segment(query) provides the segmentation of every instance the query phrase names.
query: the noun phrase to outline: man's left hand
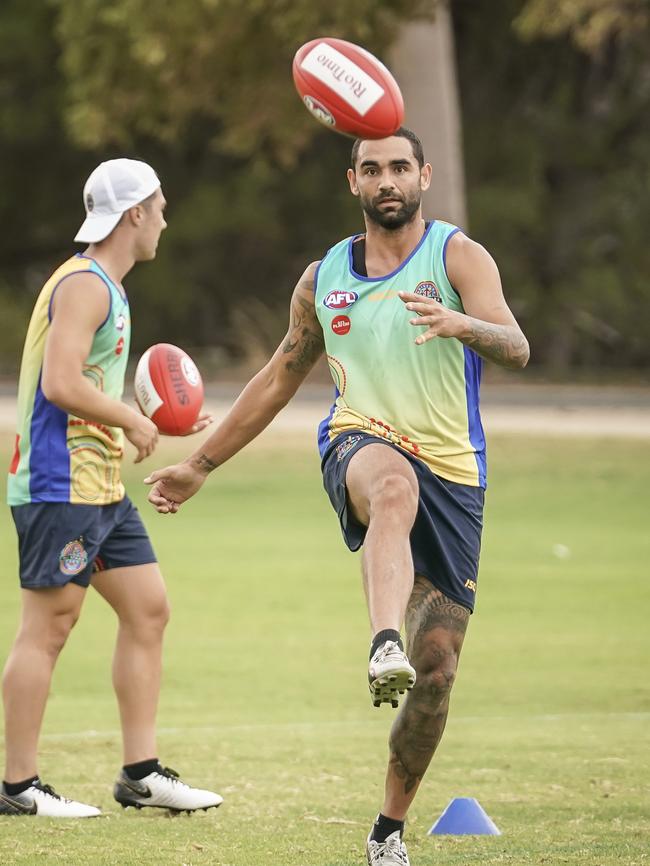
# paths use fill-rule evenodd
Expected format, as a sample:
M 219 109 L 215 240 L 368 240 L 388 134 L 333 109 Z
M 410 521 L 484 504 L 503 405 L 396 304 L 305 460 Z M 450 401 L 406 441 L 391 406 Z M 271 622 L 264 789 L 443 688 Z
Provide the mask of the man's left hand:
M 410 320 L 410 324 L 421 328 L 426 326 L 427 330 L 416 338 L 415 343 L 420 345 L 435 337 L 461 337 L 463 333 L 463 324 L 466 317 L 461 313 L 449 309 L 436 300 L 413 293 L 399 291 L 398 295 L 405 305 L 408 311 L 416 313 L 418 317 Z

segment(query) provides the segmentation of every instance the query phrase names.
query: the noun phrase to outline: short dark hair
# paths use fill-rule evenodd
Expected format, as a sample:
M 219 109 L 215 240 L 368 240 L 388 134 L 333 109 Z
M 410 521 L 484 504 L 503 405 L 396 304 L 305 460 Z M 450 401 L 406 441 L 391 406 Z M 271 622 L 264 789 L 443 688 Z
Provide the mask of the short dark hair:
M 413 155 L 417 161 L 421 170 L 425 163 L 422 143 L 417 135 L 412 131 L 405 127 L 401 127 L 391 136 L 406 138 L 411 144 Z M 355 171 L 360 145 L 365 139 L 361 138 L 357 138 L 353 144 L 351 155 L 351 168 Z

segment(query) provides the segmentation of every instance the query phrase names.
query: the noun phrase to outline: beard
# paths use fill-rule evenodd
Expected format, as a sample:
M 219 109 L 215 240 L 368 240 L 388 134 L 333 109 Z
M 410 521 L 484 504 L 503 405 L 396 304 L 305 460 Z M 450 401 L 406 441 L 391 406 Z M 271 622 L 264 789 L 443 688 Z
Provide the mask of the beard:
M 361 197 L 361 205 L 364 212 L 371 221 L 390 231 L 399 229 L 412 221 L 421 204 L 421 194 L 419 188 L 410 195 L 402 196 L 394 195 L 388 196 L 384 194 L 377 195 L 374 199 Z M 380 209 L 381 202 L 392 200 L 390 209 Z

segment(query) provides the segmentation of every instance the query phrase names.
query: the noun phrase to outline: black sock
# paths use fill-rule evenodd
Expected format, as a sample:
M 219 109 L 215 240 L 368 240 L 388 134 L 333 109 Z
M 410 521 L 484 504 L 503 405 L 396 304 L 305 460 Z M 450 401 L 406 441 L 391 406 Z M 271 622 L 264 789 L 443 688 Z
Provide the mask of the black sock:
M 391 629 L 385 629 L 378 632 L 373 638 L 370 651 L 370 660 L 373 657 L 377 649 L 387 641 L 395 641 L 402 651 L 404 648 L 399 631 Z
M 33 776 L 18 783 L 9 783 L 3 780 L 4 790 L 8 796 L 16 796 L 29 788 L 35 782 L 39 781 L 39 776 Z
M 400 833 L 400 838 L 402 838 L 405 822 L 392 819 L 379 813 L 373 825 L 371 835 L 371 839 L 379 843 L 385 842 L 388 837 L 398 829 Z
M 124 765 L 123 769 L 128 777 L 133 780 L 139 780 L 156 771 L 160 768 L 160 765 L 157 757 L 128 765 Z

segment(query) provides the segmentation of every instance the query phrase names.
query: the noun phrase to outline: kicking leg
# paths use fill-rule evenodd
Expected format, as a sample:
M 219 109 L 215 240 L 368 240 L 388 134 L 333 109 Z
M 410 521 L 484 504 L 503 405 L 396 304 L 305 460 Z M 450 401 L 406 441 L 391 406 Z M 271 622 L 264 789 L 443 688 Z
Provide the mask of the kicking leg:
M 413 588 L 413 564 L 409 541 L 409 535 L 417 513 L 418 497 L 418 485 L 415 473 L 405 457 L 383 444 L 365 446 L 352 456 L 347 470 L 346 482 L 349 504 L 353 515 L 358 522 L 368 527 L 363 548 L 363 574 L 372 634 L 388 629 L 399 631 L 403 623 L 407 604 Z
M 372 444 L 361 449 L 351 458 L 346 475 L 346 486 L 350 510 L 357 521 L 368 527 L 364 543 L 363 562 L 363 577 L 373 638 L 370 652 L 369 683 L 371 699 L 376 707 L 387 701 L 397 708 L 400 693 L 413 687 L 415 672 L 404 651 L 400 635 L 407 604 L 413 588 L 413 565 L 409 537 L 417 511 L 419 490 L 415 473 L 405 457 L 383 444 Z

